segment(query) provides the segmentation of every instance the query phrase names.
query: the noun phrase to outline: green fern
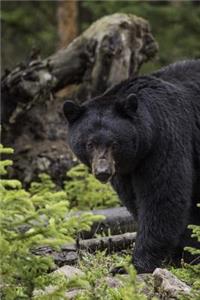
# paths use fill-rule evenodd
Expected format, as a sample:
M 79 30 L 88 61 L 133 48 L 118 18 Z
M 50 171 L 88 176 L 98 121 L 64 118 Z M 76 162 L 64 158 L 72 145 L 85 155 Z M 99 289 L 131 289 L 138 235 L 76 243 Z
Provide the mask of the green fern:
M 60 295 L 64 293 L 64 285 L 66 287 L 62 280 L 55 280 L 54 276 L 46 273 L 51 269 L 55 267 L 51 257 L 34 255 L 33 250 L 39 246 L 44 245 L 57 249 L 62 245 L 74 241 L 74 238 L 78 231 L 83 230 L 89 230 L 93 222 L 103 218 L 87 213 L 76 217 L 69 209 L 69 203 L 65 191 L 58 191 L 48 175 L 41 175 L 39 182 L 32 183 L 31 187 L 29 191 L 23 189 L 21 183 L 17 180 L 12 180 L 4 178 L 0 180 L 0 218 L 1 222 L 0 227 L 0 247 L 1 267 L 1 298 L 6 300 L 21 299 L 31 299 L 35 289 L 42 288 L 50 284 L 57 283 L 57 287 Z M 0 161 L 0 175 L 6 176 L 6 167 L 12 164 L 12 160 Z M 1 154 L 11 154 L 14 150 L 0 146 L 0 150 Z M 51 299 L 61 299 L 59 295 Z M 37 299 L 42 299 L 41 296 Z

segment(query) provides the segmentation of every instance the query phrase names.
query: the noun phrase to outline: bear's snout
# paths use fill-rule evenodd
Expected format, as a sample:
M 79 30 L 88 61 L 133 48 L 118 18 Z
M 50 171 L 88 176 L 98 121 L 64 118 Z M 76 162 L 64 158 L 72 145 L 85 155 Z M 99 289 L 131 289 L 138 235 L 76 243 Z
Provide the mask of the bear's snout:
M 104 159 L 98 159 L 98 160 L 94 162 L 92 169 L 93 170 L 93 174 L 97 179 L 103 183 L 105 183 L 109 181 L 113 175 L 114 174 L 114 170 L 112 161 L 107 161 L 109 160 L 102 158 Z

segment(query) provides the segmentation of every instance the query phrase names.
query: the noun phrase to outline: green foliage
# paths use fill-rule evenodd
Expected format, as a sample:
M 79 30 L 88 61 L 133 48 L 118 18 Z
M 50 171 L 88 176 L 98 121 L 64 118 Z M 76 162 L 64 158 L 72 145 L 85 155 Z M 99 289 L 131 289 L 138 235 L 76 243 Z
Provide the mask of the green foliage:
M 119 205 L 119 200 L 116 194 L 110 185 L 111 184 L 102 184 L 97 180 L 95 179 L 93 175 L 89 173 L 88 168 L 83 165 L 84 164 L 79 164 L 71 169 L 67 174 L 69 180 L 65 182 L 64 188 L 66 192 L 68 200 L 70 201 L 71 206 L 80 209 L 88 209 L 86 210 L 113 207 Z
M 83 257 L 80 268 L 81 267 L 85 274 L 84 279 L 88 282 L 88 286 L 87 290 L 84 290 L 81 294 L 76 297 L 77 300 L 100 300 L 104 299 L 109 300 L 129 300 L 133 299 L 138 300 L 144 300 L 148 298 L 140 292 L 142 286 L 136 282 L 136 272 L 132 265 L 130 265 L 130 257 L 126 255 L 120 255 L 115 254 L 107 256 L 106 257 L 105 252 L 97 252 L 95 256 L 87 253 Z M 110 274 L 111 269 L 119 265 L 124 265 L 128 271 L 128 275 L 123 279 L 121 276 L 118 280 L 121 281 L 121 286 L 112 288 L 108 286 L 107 278 Z
M 146 295 L 142 294 L 140 291 L 141 286 L 137 283 L 136 278 L 136 272 L 133 266 L 134 265 L 130 265 L 126 267 L 129 275 L 126 279 L 124 278 L 122 287 L 118 289 L 118 291 L 113 289 L 112 294 L 113 295 L 112 298 L 114 300 L 121 300 L 119 299 L 128 300 L 132 299 L 139 300 L 146 300 L 148 299 Z M 152 300 L 156 298 L 151 298 Z
M 178 269 L 173 268 L 172 271 L 177 277 L 188 284 L 188 285 L 192 286 L 192 290 L 190 294 L 188 295 L 180 296 L 180 300 L 199 300 L 200 298 L 200 266 L 199 264 L 195 265 L 191 265 L 184 263 L 182 267 L 183 268 L 176 268 Z
M 8 68 L 13 67 L 18 63 L 21 63 L 30 53 L 32 48 L 35 47 L 41 49 L 41 53 L 44 57 L 54 52 L 56 47 L 57 32 L 56 19 L 56 15 L 55 10 L 58 4 L 54 1 L 50 2 L 42 1 L 5 1 L 1 1 L 1 15 L 2 35 L 1 37 L 3 46 L 2 49 L 2 60 L 3 66 Z
M 46 273 L 55 266 L 51 257 L 34 255 L 34 249 L 42 245 L 47 245 L 58 250 L 61 245 L 74 241 L 73 237 L 79 230 L 89 230 L 93 222 L 102 219 L 89 213 L 75 217 L 69 209 L 69 202 L 64 191 L 56 191 L 55 186 L 47 175 L 41 175 L 39 183 L 32 183 L 31 187 L 29 191 L 23 189 L 20 182 L 16 180 L 5 179 L 1 179 L 0 184 L 0 213 L 1 227 L 0 244 L 1 270 L 1 275 L 2 299 L 8 300 L 19 299 L 31 299 L 34 289 L 43 288 L 47 285 L 54 283 L 58 283 L 58 291 L 53 291 L 62 295 L 64 284 L 62 280 L 57 280 L 51 275 Z M 13 163 L 9 160 L 4 160 L 0 162 L 0 175 L 5 175 L 7 166 Z M 0 154 L 8 154 L 13 152 L 13 150 L 0 145 Z M 51 298 L 55 300 L 61 298 Z
M 193 300 L 199 300 L 200 298 L 200 264 L 192 265 L 184 263 L 183 264 L 182 268 L 176 269 L 172 269 L 173 273 L 182 280 L 186 282 L 188 284 L 192 286 L 192 294 L 188 296 L 181 297 L 181 299 L 188 300 L 192 299 Z M 193 230 L 192 231 L 192 237 L 196 239 L 199 243 L 200 241 L 200 226 L 196 225 L 189 225 L 188 227 Z M 186 247 L 185 250 L 189 252 L 193 255 L 195 255 L 194 259 L 194 263 L 197 258 L 199 259 L 200 257 L 200 249 L 198 249 L 191 247 Z M 200 204 L 198 204 L 198 207 L 200 207 Z

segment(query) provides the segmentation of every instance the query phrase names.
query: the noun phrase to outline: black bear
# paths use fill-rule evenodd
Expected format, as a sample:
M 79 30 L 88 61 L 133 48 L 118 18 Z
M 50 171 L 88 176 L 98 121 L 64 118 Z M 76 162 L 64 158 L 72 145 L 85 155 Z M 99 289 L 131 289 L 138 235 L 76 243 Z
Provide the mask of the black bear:
M 90 167 L 93 173 L 100 181 L 105 182 L 109 180 L 119 196 L 122 202 L 131 212 L 138 221 L 138 232 L 133 257 L 133 262 L 138 272 L 151 272 L 157 267 L 161 266 L 164 261 L 179 256 L 183 248 L 187 243 L 188 229 L 187 224 L 200 224 L 200 212 L 196 205 L 200 198 L 200 60 L 177 62 L 147 76 L 143 76 L 126 80 L 107 91 L 102 95 L 79 105 L 67 100 L 64 105 L 64 113 L 68 121 L 68 141 L 75 155 L 85 164 Z

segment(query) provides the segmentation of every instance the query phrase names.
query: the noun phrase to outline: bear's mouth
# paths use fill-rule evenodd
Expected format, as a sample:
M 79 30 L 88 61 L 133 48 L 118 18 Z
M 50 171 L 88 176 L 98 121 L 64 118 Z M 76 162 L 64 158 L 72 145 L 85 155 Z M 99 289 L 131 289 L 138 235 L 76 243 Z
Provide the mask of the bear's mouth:
M 112 176 L 112 174 L 104 173 L 100 173 L 98 174 L 94 174 L 97 180 L 98 179 L 101 183 L 105 184 L 111 180 Z
M 93 161 L 92 166 L 92 172 L 95 177 L 102 183 L 106 183 L 111 180 L 115 172 L 115 165 L 113 160 L 108 160 L 104 158 L 102 158 L 95 161 Z
M 93 175 L 101 182 L 103 183 L 107 183 L 111 179 L 115 172 L 115 161 L 113 157 L 112 152 L 110 148 L 106 148 L 102 147 L 103 148 L 98 147 L 93 152 L 91 164 L 92 170 Z

